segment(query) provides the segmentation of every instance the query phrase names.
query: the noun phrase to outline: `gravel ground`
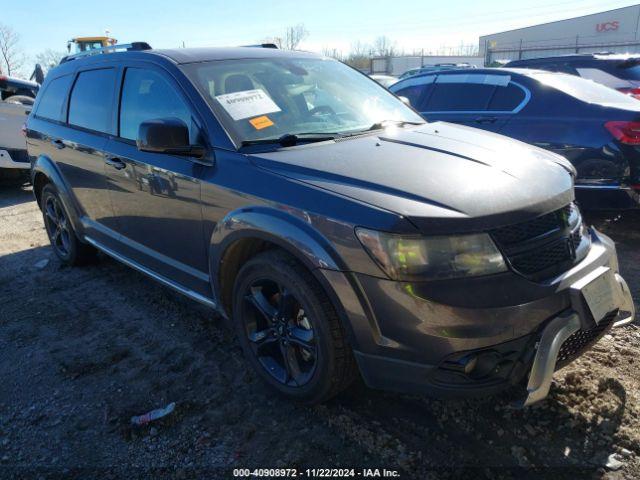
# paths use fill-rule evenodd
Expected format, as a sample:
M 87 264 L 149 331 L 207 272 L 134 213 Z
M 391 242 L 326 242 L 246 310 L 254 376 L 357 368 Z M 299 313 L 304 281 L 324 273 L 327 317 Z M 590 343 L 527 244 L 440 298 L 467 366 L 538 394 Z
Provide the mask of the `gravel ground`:
M 402 478 L 518 477 L 639 479 L 640 473 L 640 328 L 638 322 L 614 331 L 580 359 L 556 374 L 549 399 L 529 409 L 512 411 L 503 398 L 447 402 L 370 390 L 359 383 L 335 400 L 319 407 L 302 407 L 275 397 L 247 367 L 234 336 L 209 311 L 110 259 L 101 256 L 97 265 L 73 269 L 61 266 L 50 250 L 40 215 L 28 186 L 6 181 L 0 185 L 0 364 L 3 379 L 0 389 L 0 476 L 7 478 L 68 478 L 127 477 L 230 478 L 235 467 L 283 467 L 292 468 L 360 467 L 396 469 Z M 617 241 L 622 271 L 640 305 L 640 216 L 599 216 L 591 220 Z M 145 427 L 131 428 L 130 417 L 163 406 L 176 401 L 175 412 Z M 607 457 L 615 452 L 622 465 L 617 469 L 606 467 Z

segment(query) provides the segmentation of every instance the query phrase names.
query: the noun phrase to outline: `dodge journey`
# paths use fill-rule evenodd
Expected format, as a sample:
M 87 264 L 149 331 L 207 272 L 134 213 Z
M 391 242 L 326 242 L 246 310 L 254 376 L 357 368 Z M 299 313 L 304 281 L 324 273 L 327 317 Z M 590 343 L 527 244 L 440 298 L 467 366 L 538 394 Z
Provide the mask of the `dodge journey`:
M 547 396 L 554 371 L 573 360 L 611 328 L 632 321 L 634 309 L 628 287 L 620 275 L 614 243 L 584 222 L 574 198 L 573 169 L 563 157 L 493 133 L 443 122 L 426 122 L 400 99 L 364 75 L 339 62 L 315 54 L 256 47 L 159 50 L 123 46 L 121 52 L 71 56 L 48 74 L 26 126 L 35 193 L 55 255 L 67 265 L 89 262 L 98 250 L 215 310 L 233 326 L 248 363 L 270 385 L 288 397 L 307 403 L 321 402 L 344 390 L 358 374 L 369 387 L 440 396 L 491 395 L 506 389 L 518 392 L 518 404 L 527 405 Z

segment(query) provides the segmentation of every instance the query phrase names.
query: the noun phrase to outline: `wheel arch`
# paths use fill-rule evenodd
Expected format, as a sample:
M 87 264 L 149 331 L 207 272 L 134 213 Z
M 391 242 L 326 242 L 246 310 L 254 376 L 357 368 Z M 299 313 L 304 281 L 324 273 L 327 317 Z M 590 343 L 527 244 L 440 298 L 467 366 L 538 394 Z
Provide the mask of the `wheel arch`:
M 31 178 L 34 195 L 39 206 L 41 209 L 41 201 L 42 191 L 45 185 L 49 184 L 53 184 L 56 189 L 65 209 L 69 216 L 74 231 L 81 235 L 82 229 L 82 224 L 80 220 L 80 214 L 70 188 L 64 181 L 61 174 L 53 161 L 47 157 L 41 155 L 33 162 L 31 170 Z
M 241 266 L 252 257 L 268 249 L 279 248 L 287 252 L 310 270 L 326 290 L 327 286 L 314 271 L 320 268 L 335 270 L 344 270 L 345 266 L 337 253 L 326 239 L 308 223 L 288 213 L 268 207 L 256 207 L 237 210 L 229 213 L 215 228 L 210 241 L 209 264 L 213 291 L 219 300 L 221 309 L 227 316 L 231 316 L 231 297 L 236 275 Z

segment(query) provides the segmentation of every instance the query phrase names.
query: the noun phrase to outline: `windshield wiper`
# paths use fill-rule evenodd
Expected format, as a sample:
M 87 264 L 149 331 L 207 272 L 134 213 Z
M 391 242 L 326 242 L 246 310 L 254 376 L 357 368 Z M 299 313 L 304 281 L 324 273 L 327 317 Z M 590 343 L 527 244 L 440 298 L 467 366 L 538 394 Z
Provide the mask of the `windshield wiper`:
M 241 142 L 241 147 L 257 145 L 279 145 L 286 147 L 294 146 L 301 142 L 310 143 L 331 140 L 335 139 L 337 135 L 335 134 L 326 134 L 310 132 L 311 133 L 304 133 L 292 134 L 288 133 L 276 138 L 270 138 L 251 140 L 245 140 Z

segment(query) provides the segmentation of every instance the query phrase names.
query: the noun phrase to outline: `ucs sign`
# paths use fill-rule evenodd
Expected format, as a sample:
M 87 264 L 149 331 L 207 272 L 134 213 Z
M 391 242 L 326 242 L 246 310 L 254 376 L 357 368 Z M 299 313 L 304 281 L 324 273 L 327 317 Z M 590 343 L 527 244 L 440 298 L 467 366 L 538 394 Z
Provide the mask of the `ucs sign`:
M 597 32 L 601 32 L 614 31 L 618 30 L 619 26 L 619 21 L 613 21 L 609 22 L 603 22 L 596 25 L 596 28 Z

